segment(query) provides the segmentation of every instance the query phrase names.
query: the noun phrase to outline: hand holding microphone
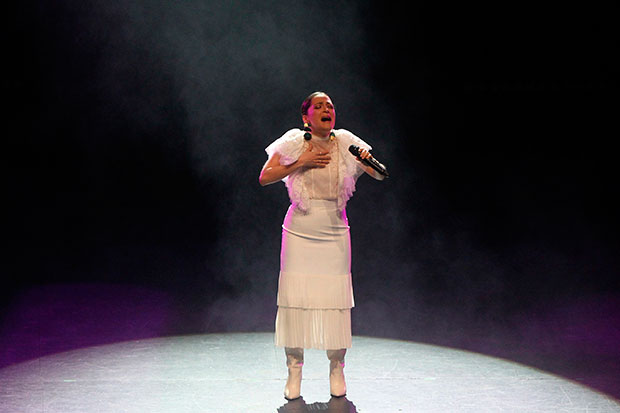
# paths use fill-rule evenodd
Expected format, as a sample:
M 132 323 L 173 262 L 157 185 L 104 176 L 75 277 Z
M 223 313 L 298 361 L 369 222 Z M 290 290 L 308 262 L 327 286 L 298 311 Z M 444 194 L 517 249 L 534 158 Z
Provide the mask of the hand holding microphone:
M 379 162 L 368 152 L 355 145 L 349 145 L 349 152 L 355 156 L 363 163 L 369 166 L 382 175 L 386 177 L 389 177 L 386 167 Z M 368 157 L 362 158 L 363 151 L 364 152 L 368 153 Z

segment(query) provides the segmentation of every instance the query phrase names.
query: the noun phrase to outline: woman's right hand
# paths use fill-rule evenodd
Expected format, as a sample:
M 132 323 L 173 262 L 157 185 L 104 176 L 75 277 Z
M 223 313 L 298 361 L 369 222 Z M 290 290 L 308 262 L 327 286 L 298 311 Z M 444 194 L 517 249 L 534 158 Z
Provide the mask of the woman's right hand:
M 307 148 L 298 159 L 298 161 L 301 165 L 305 167 L 316 168 L 323 168 L 327 166 L 330 162 L 331 158 L 327 151 L 323 152 L 313 152 L 313 146 L 310 141 Z
M 315 168 L 325 168 L 329 163 L 331 158 L 327 152 L 313 152 L 313 145 L 309 142 L 307 148 L 297 160 L 291 164 L 285 165 L 280 164 L 280 156 L 277 152 L 273 154 L 264 165 L 259 178 L 259 183 L 263 186 L 268 185 L 281 180 L 297 169 L 302 167 Z

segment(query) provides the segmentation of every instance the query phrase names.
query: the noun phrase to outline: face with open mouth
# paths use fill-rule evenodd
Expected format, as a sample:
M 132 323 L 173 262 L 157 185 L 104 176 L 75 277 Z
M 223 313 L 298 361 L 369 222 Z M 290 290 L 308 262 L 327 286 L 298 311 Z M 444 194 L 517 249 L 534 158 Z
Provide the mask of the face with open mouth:
M 310 106 L 309 106 L 307 115 L 303 115 L 303 121 L 309 123 L 314 134 L 323 137 L 327 137 L 334 127 L 335 125 L 336 116 L 335 109 L 331 100 L 328 95 L 321 94 L 312 98 Z

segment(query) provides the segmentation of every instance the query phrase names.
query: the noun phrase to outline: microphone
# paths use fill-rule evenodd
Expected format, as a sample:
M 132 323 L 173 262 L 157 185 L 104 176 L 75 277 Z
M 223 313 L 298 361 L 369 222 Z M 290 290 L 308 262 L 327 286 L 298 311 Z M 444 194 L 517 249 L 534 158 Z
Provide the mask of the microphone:
M 372 156 L 366 159 L 361 159 L 361 162 L 371 167 L 376 171 L 385 177 L 389 177 L 386 167 L 379 162 Z M 359 158 L 360 154 L 360 148 L 355 145 L 349 145 L 349 152 L 355 156 Z

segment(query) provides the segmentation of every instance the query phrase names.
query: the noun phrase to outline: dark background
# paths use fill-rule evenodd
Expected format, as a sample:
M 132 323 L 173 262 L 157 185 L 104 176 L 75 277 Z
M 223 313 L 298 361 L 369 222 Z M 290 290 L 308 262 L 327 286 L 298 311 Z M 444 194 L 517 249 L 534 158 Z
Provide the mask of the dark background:
M 281 225 L 289 201 L 282 183 L 261 188 L 256 180 L 266 157 L 264 148 L 288 129 L 300 126 L 299 105 L 314 90 L 325 90 L 337 105 L 337 128 L 347 128 L 374 146 L 374 155 L 389 167 L 392 178 L 382 183 L 363 175 L 347 209 L 352 229 L 355 299 L 353 334 L 416 340 L 474 350 L 535 365 L 620 396 L 609 378 L 620 376 L 620 310 L 618 212 L 615 141 L 617 137 L 617 26 L 609 3 L 576 6 L 533 3 L 447 5 L 424 1 L 400 7 L 389 2 L 179 1 L 25 1 L 9 10 L 2 36 L 5 63 L 1 66 L 5 132 L 5 277 L 0 318 L 5 364 L 74 347 L 152 336 L 235 331 L 273 331 Z

